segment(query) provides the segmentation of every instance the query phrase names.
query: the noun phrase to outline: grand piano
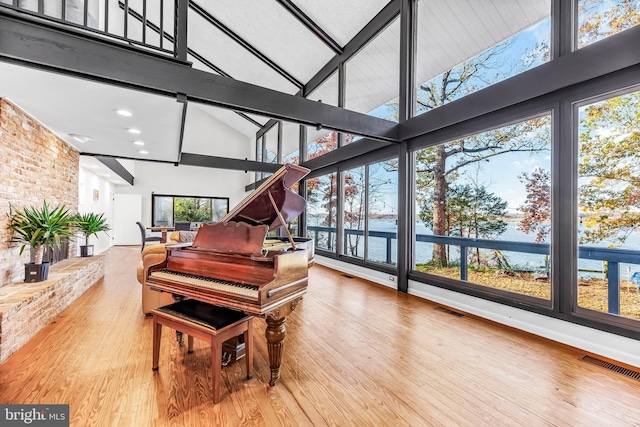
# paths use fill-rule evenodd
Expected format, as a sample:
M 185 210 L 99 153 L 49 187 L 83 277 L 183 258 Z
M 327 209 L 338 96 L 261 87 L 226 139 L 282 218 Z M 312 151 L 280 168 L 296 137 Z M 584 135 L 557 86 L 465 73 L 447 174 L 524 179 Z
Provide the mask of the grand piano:
M 294 310 L 308 289 L 308 269 L 313 263 L 314 244 L 311 239 L 291 236 L 286 225 L 305 210 L 305 200 L 289 188 L 309 173 L 308 169 L 295 165 L 287 164 L 272 175 L 221 220 L 214 224 L 203 224 L 198 230 L 193 242 L 166 246 L 166 257 L 164 261 L 149 268 L 145 283 L 153 289 L 173 294 L 175 298 L 191 298 L 212 304 L 242 311 L 248 314 L 264 317 L 267 325 L 265 334 L 268 348 L 271 374 L 270 385 L 274 386 L 279 378 L 282 354 L 286 332 L 285 324 L 286 316 Z M 267 236 L 268 232 L 281 228 L 285 229 L 286 237 Z

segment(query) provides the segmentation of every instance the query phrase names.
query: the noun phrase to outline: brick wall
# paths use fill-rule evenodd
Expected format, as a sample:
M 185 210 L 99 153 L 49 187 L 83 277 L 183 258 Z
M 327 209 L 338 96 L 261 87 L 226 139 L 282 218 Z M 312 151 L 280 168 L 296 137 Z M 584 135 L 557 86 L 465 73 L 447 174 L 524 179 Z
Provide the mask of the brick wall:
M 44 198 L 52 208 L 63 204 L 73 213 L 77 212 L 78 198 L 79 153 L 19 107 L 5 98 L 0 98 L 0 287 L 9 283 L 24 280 L 24 263 L 29 261 L 29 254 L 27 250 L 19 257 L 19 247 L 13 247 L 7 243 L 10 235 L 6 228 L 9 203 L 17 207 L 33 205 L 42 205 Z M 70 253 L 75 254 L 75 241 L 70 246 Z
M 35 283 L 15 283 L 0 288 L 0 363 L 4 362 L 7 358 L 38 333 L 41 329 L 49 324 L 64 310 L 102 277 L 104 276 L 105 262 L 103 254 L 92 257 L 66 259 L 51 267 L 49 274 L 49 280 Z

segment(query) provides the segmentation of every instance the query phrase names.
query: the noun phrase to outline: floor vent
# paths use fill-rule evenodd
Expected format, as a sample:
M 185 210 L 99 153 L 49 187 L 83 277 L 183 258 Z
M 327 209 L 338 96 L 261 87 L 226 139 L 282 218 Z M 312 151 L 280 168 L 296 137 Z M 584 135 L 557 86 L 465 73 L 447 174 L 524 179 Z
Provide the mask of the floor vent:
M 457 317 L 464 317 L 464 314 L 462 313 L 457 312 L 445 307 L 437 306 L 435 309 Z
M 355 277 L 354 276 L 347 274 L 343 274 L 343 278 L 344 277 L 351 279 Z
M 608 362 L 589 356 L 584 356 L 580 359 L 587 363 L 594 365 L 599 366 L 623 375 L 636 380 L 640 380 L 640 372 L 635 371 L 612 363 Z

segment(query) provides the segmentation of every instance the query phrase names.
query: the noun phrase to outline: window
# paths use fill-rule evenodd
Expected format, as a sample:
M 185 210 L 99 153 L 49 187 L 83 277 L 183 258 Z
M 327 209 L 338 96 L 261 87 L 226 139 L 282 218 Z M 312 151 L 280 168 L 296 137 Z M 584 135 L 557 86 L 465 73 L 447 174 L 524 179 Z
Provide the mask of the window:
M 415 225 L 415 269 L 422 272 L 549 300 L 551 269 L 549 262 L 550 247 L 551 193 L 551 117 L 546 115 L 420 150 L 415 153 L 415 198 L 417 219 Z
M 397 216 L 398 188 L 397 159 L 373 164 L 368 166 L 368 197 L 367 226 L 366 259 L 372 262 L 397 265 Z
M 338 148 L 338 132 L 333 131 L 329 132 L 322 129 L 317 130 L 313 128 L 307 127 L 307 140 L 309 141 L 307 144 L 307 159 L 312 159 L 323 155 Z
M 336 173 L 333 173 L 315 178 L 307 179 L 307 204 L 306 208 L 307 216 L 308 232 L 307 237 L 313 238 L 316 247 L 325 250 L 335 252 L 336 246 L 337 214 L 337 204 Z
M 319 128 L 307 127 L 307 160 L 320 156 L 338 148 L 338 133 L 329 131 Z M 334 106 L 338 106 L 338 72 L 336 71 L 313 91 L 307 98 L 307 99 L 325 103 Z
M 283 163 L 288 163 L 299 164 L 299 152 L 300 130 L 300 126 L 297 124 L 289 122 L 283 122 L 282 137 L 282 143 Z
M 578 162 L 578 210 L 580 217 L 578 233 L 579 248 L 578 277 L 578 307 L 640 320 L 640 205 L 640 134 L 638 128 L 638 118 L 640 114 L 640 92 L 632 92 L 579 107 L 578 112 L 579 157 Z
M 343 172 L 344 212 L 343 218 L 344 240 L 342 251 L 344 255 L 378 263 L 389 264 L 395 264 L 397 260 L 396 256 L 397 244 L 397 176 L 396 159 L 347 170 Z
M 279 163 L 278 158 L 279 151 L 278 130 L 278 124 L 275 124 L 266 132 L 264 140 L 265 140 L 265 156 L 261 161 L 268 163 Z
M 366 187 L 365 166 L 349 170 L 342 173 L 344 210 L 343 220 L 344 238 L 344 247 L 341 252 L 349 256 L 364 259 L 364 233 L 366 216 Z
M 152 194 L 152 220 L 153 226 L 167 226 L 172 227 L 176 221 L 189 221 L 193 223 L 210 222 L 217 222 L 229 212 L 229 198 L 189 196 L 161 195 Z
M 374 39 L 350 60 L 346 64 L 346 92 L 345 107 L 351 110 L 397 122 L 398 118 L 399 74 L 400 26 L 399 19 L 396 19 Z
M 418 4 L 416 71 L 416 116 L 500 81 L 535 67 L 549 60 L 550 54 L 550 0 L 543 0 L 496 2 L 444 2 L 420 0 Z
M 640 24 L 640 0 L 578 0 L 578 32 L 577 43 L 578 49 L 634 26 Z

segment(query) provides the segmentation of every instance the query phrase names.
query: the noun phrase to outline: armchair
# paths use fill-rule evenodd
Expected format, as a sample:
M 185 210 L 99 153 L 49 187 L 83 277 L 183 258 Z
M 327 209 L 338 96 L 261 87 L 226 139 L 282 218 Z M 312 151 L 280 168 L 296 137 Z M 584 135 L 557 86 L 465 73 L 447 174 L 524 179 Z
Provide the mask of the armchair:
M 137 268 L 137 279 L 142 287 L 142 310 L 145 315 L 149 315 L 153 309 L 173 303 L 174 301 L 171 294 L 164 292 L 154 291 L 144 283 L 147 275 L 149 267 L 160 263 L 165 259 L 166 255 L 165 244 L 174 244 L 180 242 L 186 242 L 194 240 L 196 232 L 179 232 L 177 231 L 170 234 L 166 243 L 148 245 L 143 250 L 141 255 L 142 259 Z

